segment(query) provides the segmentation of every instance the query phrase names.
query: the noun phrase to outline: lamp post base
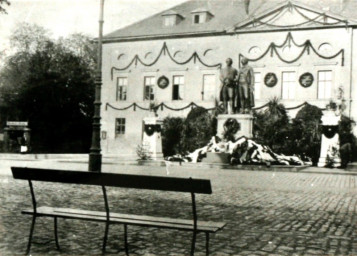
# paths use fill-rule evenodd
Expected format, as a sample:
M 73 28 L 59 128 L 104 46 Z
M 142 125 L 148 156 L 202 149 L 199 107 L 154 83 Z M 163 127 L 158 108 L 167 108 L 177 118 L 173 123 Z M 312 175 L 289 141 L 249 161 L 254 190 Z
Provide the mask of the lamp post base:
M 97 153 L 90 153 L 89 156 L 89 171 L 94 172 L 101 172 L 102 160 L 102 155 Z

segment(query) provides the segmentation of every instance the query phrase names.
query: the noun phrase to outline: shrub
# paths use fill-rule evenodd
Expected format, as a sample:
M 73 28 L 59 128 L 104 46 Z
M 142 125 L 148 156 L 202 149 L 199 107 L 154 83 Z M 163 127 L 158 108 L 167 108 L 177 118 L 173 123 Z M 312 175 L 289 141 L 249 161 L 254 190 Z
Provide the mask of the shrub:
M 321 130 L 320 126 L 322 114 L 322 111 L 318 107 L 310 105 L 305 105 L 297 114 L 292 123 L 292 129 L 290 133 L 293 137 L 292 144 L 295 151 L 294 153 L 303 156 L 305 155 L 311 158 L 313 164 L 317 164 L 320 155 L 321 141 Z
M 214 124 L 216 122 L 214 117 L 205 109 L 200 107 L 198 107 L 191 110 L 188 115 L 184 123 L 183 137 L 182 140 L 183 152 L 191 152 L 206 145 L 209 141 L 216 133 L 216 128 Z
M 162 135 L 162 140 L 163 152 L 164 156 L 169 156 L 181 153 L 182 151 L 182 140 L 184 125 L 184 120 L 183 118 L 175 117 L 168 117 L 164 119 L 161 133 Z
M 269 101 L 268 106 L 264 111 L 256 112 L 253 113 L 254 117 L 254 121 L 253 134 L 254 138 L 258 143 L 269 146 L 272 150 L 278 153 L 284 153 L 287 143 L 287 136 L 289 133 L 289 119 L 285 108 L 283 104 L 280 104 L 278 99 L 276 98 Z
M 342 115 L 339 124 L 339 130 L 338 130 L 340 138 L 340 147 L 341 163 L 342 167 L 346 167 L 347 163 L 351 161 L 356 161 L 357 149 L 357 139 L 355 135 L 353 133 L 353 128 L 356 123 L 355 122 L 355 121 L 346 116 Z
M 140 160 L 147 160 L 151 159 L 151 152 L 149 150 L 149 146 L 143 143 L 143 144 L 137 146 L 136 152 L 138 157 L 139 157 Z

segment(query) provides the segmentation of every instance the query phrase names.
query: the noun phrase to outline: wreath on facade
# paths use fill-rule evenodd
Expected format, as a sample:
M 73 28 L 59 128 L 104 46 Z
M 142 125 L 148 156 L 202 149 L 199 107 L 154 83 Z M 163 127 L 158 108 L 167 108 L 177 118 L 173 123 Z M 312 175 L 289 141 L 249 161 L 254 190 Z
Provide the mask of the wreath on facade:
M 223 136 L 225 140 L 230 141 L 235 141 L 235 134 L 239 131 L 241 127 L 239 123 L 236 119 L 230 118 L 228 118 L 225 122 L 223 126 L 224 130 Z
M 338 127 L 339 126 L 335 125 L 330 126 L 332 125 L 328 126 L 323 126 L 322 128 L 322 132 L 325 137 L 329 139 L 332 139 L 338 131 Z

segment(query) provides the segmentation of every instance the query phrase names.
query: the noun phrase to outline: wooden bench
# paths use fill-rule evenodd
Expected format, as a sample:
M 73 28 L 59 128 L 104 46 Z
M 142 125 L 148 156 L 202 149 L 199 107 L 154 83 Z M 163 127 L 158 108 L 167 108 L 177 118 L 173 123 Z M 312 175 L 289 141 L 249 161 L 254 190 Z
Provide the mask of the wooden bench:
M 105 222 L 105 229 L 102 250 L 105 253 L 109 228 L 109 224 L 122 224 L 124 227 L 124 235 L 125 251 L 128 256 L 127 226 L 131 225 L 161 228 L 174 229 L 193 232 L 190 252 L 192 256 L 195 250 L 196 236 L 199 233 L 205 233 L 206 237 L 206 254 L 209 255 L 209 234 L 217 232 L 225 226 L 224 222 L 198 221 L 196 209 L 195 194 L 212 194 L 210 180 L 195 179 L 152 176 L 130 175 L 124 174 L 102 173 L 76 171 L 54 170 L 33 168 L 11 167 L 14 179 L 28 180 L 32 199 L 33 209 L 22 210 L 22 213 L 32 215 L 32 221 L 26 255 L 30 253 L 31 244 L 35 223 L 37 217 L 54 217 L 54 232 L 57 249 L 60 250 L 57 232 L 57 218 L 77 219 L 89 221 Z M 106 191 L 106 186 L 113 187 L 179 192 L 186 192 L 191 194 L 193 220 L 126 214 L 114 213 L 110 212 Z M 44 206 L 38 207 L 36 200 L 32 181 L 52 182 L 87 185 L 102 186 L 105 210 L 102 212 L 77 209 L 59 208 L 48 206 Z

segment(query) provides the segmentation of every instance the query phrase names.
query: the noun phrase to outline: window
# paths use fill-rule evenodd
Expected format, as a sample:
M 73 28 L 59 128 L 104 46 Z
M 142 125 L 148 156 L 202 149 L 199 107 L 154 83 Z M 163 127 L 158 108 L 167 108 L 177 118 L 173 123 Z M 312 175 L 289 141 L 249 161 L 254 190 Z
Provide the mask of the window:
M 318 74 L 318 99 L 327 99 L 331 98 L 332 80 L 332 71 L 319 71 Z
M 125 122 L 126 122 L 125 118 L 116 118 L 115 125 L 115 136 L 122 135 L 120 134 L 125 134 Z
M 184 96 L 184 76 L 174 76 L 173 79 L 173 100 L 182 100 Z
M 194 23 L 196 24 L 200 23 L 200 16 L 201 15 L 197 14 L 195 15 L 194 16 Z
M 294 99 L 295 97 L 295 90 L 296 78 L 295 80 L 296 73 L 294 72 L 283 72 L 282 75 L 282 98 L 285 99 Z
M 256 99 L 260 99 L 261 89 L 261 73 L 257 72 L 255 73 L 254 74 L 254 79 L 255 77 L 254 84 L 254 98 Z
M 176 15 L 172 15 L 168 16 L 165 16 L 164 19 L 164 26 L 168 27 L 173 26 L 176 24 Z
M 203 85 L 202 100 L 206 101 L 207 100 L 214 100 L 215 98 L 216 79 L 216 76 L 212 74 L 206 74 L 208 75 L 203 75 Z
M 148 77 L 144 77 L 144 100 L 154 100 L 154 93 L 155 77 L 151 76 L 146 76 Z
M 127 99 L 127 78 L 125 77 L 118 77 L 117 80 L 116 101 L 123 101 Z

